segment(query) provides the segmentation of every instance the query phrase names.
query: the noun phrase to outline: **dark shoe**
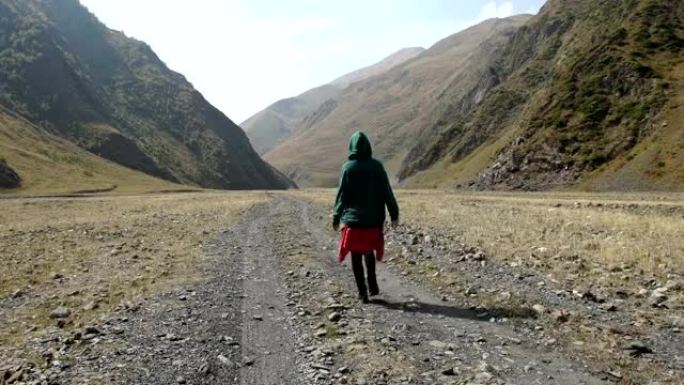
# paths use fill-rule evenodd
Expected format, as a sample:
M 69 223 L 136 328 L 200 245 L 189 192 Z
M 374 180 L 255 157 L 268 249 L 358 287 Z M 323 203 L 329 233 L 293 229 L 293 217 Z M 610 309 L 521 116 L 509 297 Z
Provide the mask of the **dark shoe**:
M 359 300 L 364 304 L 368 304 L 370 302 L 369 299 L 368 295 L 364 294 L 359 294 Z
M 370 295 L 371 297 L 376 296 L 380 294 L 379 289 L 375 289 L 377 290 L 372 290 L 370 291 Z

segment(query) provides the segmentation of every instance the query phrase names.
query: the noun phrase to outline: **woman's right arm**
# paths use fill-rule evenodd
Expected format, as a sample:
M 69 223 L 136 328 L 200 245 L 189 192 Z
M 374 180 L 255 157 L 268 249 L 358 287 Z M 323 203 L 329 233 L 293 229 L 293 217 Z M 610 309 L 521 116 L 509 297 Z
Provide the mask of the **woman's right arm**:
M 391 221 L 393 225 L 397 225 L 399 218 L 399 208 L 397 203 L 388 177 L 385 170 L 384 180 L 385 178 L 385 203 L 389 212 Z
M 334 206 L 333 213 L 333 227 L 336 231 L 339 227 L 340 222 L 345 206 L 345 199 L 346 201 L 345 191 L 347 183 L 346 171 L 343 169 L 340 175 L 339 184 Z

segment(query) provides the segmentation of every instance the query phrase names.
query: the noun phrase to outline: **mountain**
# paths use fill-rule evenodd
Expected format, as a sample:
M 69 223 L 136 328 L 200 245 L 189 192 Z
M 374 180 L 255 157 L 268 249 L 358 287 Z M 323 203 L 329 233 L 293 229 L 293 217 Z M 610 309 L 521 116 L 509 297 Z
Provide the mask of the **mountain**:
M 419 55 L 384 72 L 353 83 L 342 91 L 336 98 L 325 103 L 319 109 L 302 120 L 287 139 L 264 155 L 269 162 L 302 185 L 331 186 L 336 185 L 340 165 L 345 161 L 349 134 L 358 129 L 364 129 L 373 141 L 375 154 L 383 160 L 391 173 L 397 173 L 406 155 L 416 142 L 449 122 L 443 119 L 450 114 L 464 113 L 470 107 L 466 105 L 459 105 L 457 101 L 468 97 L 474 105 L 493 84 L 488 75 L 493 71 L 488 65 L 490 58 L 503 49 L 517 30 L 529 20 L 530 16 L 522 15 L 504 19 L 492 19 L 443 39 Z
M 410 60 L 422 53 L 425 49 L 421 47 L 411 47 L 402 49 L 387 57 L 375 64 L 358 70 L 333 80 L 330 84 L 341 88 L 345 88 L 351 84 L 380 74 L 389 70 L 394 67 Z
M 70 142 L 98 156 L 135 170 L 174 182 L 205 187 L 232 189 L 259 188 L 285 188 L 293 185 L 290 181 L 262 160 L 252 148 L 244 132 L 222 113 L 205 100 L 183 76 L 170 70 L 145 43 L 127 37 L 104 26 L 76 0 L 0 0 L 0 105 L 57 137 Z
M 39 195 L 50 194 L 67 194 L 81 192 L 113 191 L 120 192 L 139 192 L 187 189 L 187 187 L 168 182 L 114 163 L 89 152 L 66 140 L 57 136 L 11 112 L 0 107 L 0 182 L 0 188 L 5 188 L 4 193 Z
M 424 48 L 405 48 L 389 56 L 376 64 L 366 67 L 343 76 L 325 85 L 307 91 L 295 97 L 280 100 L 246 120 L 240 126 L 244 129 L 257 152 L 263 154 L 269 151 L 283 140 L 288 137 L 304 118 L 314 113 L 325 103 L 329 104 L 350 84 L 384 72 L 415 57 L 422 52 Z
M 521 189 L 528 190 L 574 188 L 597 190 L 673 190 L 684 188 L 684 61 L 684 3 L 664 0 L 550 0 L 539 13 L 514 34 L 505 48 L 489 59 L 488 65 L 493 72 L 482 80 L 492 83 L 475 106 L 469 98 L 453 99 L 454 104 L 461 112 L 444 114 L 441 119 L 446 122 L 438 130 L 418 140 L 402 163 L 398 176 L 408 184 L 418 186 L 472 186 L 484 189 Z
M 328 84 L 307 91 L 297 96 L 280 100 L 254 115 L 240 125 L 245 131 L 256 151 L 261 154 L 265 153 L 276 145 L 284 138 L 290 135 L 294 127 L 306 116 L 312 113 L 326 101 L 335 98 L 341 90 L 335 86 Z

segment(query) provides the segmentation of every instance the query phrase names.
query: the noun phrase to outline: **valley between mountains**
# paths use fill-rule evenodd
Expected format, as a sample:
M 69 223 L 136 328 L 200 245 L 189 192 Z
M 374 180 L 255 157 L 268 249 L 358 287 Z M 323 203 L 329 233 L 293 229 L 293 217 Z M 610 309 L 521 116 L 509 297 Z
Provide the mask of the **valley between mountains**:
M 548 0 L 538 13 L 485 20 L 425 48 L 407 47 L 372 65 L 273 104 L 238 125 L 215 107 L 181 74 L 170 69 L 148 44 L 106 26 L 78 0 L 0 0 L 0 385 L 122 384 L 363 385 L 599 385 L 683 385 L 684 375 L 684 0 Z M 338 234 L 331 229 L 331 208 L 350 133 L 363 129 L 373 142 L 373 156 L 386 166 L 401 206 L 400 227 L 386 230 L 386 260 L 378 267 L 381 293 L 367 305 L 357 300 L 351 268 L 336 261 Z M 201 43 L 231 53 L 230 60 L 253 60 L 218 33 L 203 37 Z
M 407 222 L 388 233 L 387 262 L 379 267 L 381 295 L 365 306 L 356 299 L 350 266 L 336 262 L 336 236 L 329 227 L 330 190 L 289 193 L 207 193 L 111 197 L 12 199 L 0 201 L 2 246 L 8 256 L 0 283 L 0 363 L 0 384 L 174 384 L 678 384 L 684 379 L 683 323 L 684 277 L 681 240 L 683 206 L 679 197 L 654 195 L 613 197 L 584 195 L 452 194 L 433 192 L 403 192 L 398 195 Z M 50 221 L 37 221 L 35 211 Z M 99 215 L 78 215 L 89 210 Z M 591 218 L 583 225 L 577 218 Z M 449 200 L 449 207 L 436 203 Z

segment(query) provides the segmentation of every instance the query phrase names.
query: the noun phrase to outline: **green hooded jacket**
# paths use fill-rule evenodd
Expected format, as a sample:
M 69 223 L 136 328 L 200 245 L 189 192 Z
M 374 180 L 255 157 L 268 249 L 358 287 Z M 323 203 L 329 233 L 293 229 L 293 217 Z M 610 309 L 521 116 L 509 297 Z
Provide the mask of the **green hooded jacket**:
M 392 221 L 397 221 L 399 216 L 399 209 L 396 201 L 386 172 L 381 162 L 373 158 L 370 141 L 364 133 L 358 131 L 352 135 L 349 144 L 349 159 L 342 167 L 333 216 L 333 226 L 342 223 L 350 227 L 371 228 L 383 227 L 385 220 L 385 207 L 387 207 Z

